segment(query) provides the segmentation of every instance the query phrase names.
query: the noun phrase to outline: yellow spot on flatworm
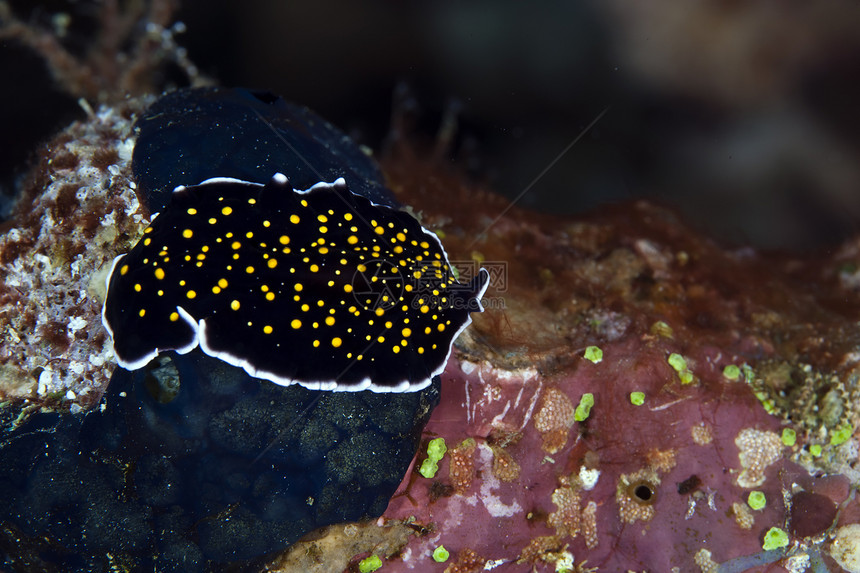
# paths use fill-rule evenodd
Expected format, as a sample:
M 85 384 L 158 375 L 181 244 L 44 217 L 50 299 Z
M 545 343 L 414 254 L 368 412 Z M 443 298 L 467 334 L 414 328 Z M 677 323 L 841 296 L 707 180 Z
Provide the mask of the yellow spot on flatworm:
M 301 328 L 302 323 L 301 322 L 299 319 L 293 319 L 291 323 L 291 327 L 294 329 L 298 329 Z
M 315 264 L 312 264 L 310 267 L 311 272 L 318 272 L 319 270 L 319 266 Z
M 335 321 L 334 317 L 330 316 L 326 318 L 325 321 L 328 326 L 330 326 L 334 325 Z
M 289 244 L 290 240 L 288 236 L 284 235 L 281 235 L 279 239 L 280 244 L 285 245 Z
M 228 281 L 225 279 L 223 278 L 218 281 L 218 286 L 222 288 L 222 289 L 227 288 L 228 284 Z
M 344 287 L 344 291 L 348 293 L 352 292 L 353 290 L 353 288 L 351 284 L 345 284 Z
M 320 341 L 319 340 L 315 340 L 313 341 L 313 345 L 315 348 L 320 346 Z
M 161 268 L 157 268 L 154 272 L 155 276 L 158 280 L 160 280 L 164 279 L 165 275 L 165 271 Z
M 212 287 L 212 291 L 214 294 L 218 294 L 221 292 L 221 288 L 217 285 Z
M 379 307 L 375 310 L 375 314 L 378 316 L 383 316 L 384 312 L 384 309 L 380 307 Z
M 179 317 L 179 314 L 176 312 L 172 312 L 169 317 L 169 321 L 174 322 L 178 321 Z
M 300 218 L 298 217 L 299 216 L 294 214 L 290 216 L 290 219 L 291 223 L 296 224 L 297 224 L 300 222 Z
M 265 334 L 271 334 L 273 330 L 273 328 L 269 325 L 265 325 L 267 326 L 264 326 L 263 330 Z
M 342 342 L 341 338 L 337 337 L 336 337 L 332 339 L 332 346 L 336 348 L 340 347 L 342 343 Z
M 120 270 L 120 274 L 123 275 L 127 274 L 129 267 L 128 265 L 123 265 Z
M 237 300 L 233 300 L 231 303 L 231 309 L 235 311 L 239 309 L 240 307 L 240 302 Z
M 374 230 L 375 233 L 379 235 L 382 235 L 384 232 L 384 228 L 382 227 L 376 227 Z
M 221 213 L 226 216 L 230 215 L 232 212 L 232 208 L 228 206 L 223 207 Z
M 298 292 L 302 291 L 303 287 L 304 286 L 300 283 L 296 283 L 294 286 L 294 289 Z
M 193 290 L 188 290 L 186 294 L 187 298 L 192 299 L 194 299 L 196 296 L 196 292 Z
M 327 223 L 327 218 L 325 215 L 321 214 L 317 216 L 317 218 L 319 222 L 325 223 L 326 221 Z
M 253 274 L 255 269 L 254 268 L 253 266 L 249 266 L 245 268 L 247 274 Z
M 141 292 L 142 288 L 140 284 L 135 284 L 134 286 L 134 290 L 137 292 Z
M 392 351 L 395 353 L 399 353 L 400 349 L 400 347 L 396 345 L 392 348 Z
M 407 328 L 404 328 L 402 331 L 402 335 L 405 337 L 409 337 L 411 334 L 411 329 Z
M 235 250 L 239 249 L 241 247 L 241 243 L 237 241 L 235 241 L 231 244 L 231 248 Z
M 145 313 L 145 309 L 140 309 L 139 314 L 140 317 L 144 317 Z
M 266 294 L 266 298 L 269 302 L 270 301 L 274 300 L 275 296 L 276 295 L 272 292 L 270 292 Z
M 212 225 L 216 224 L 217 223 L 217 219 L 213 217 L 212 217 L 208 219 L 208 223 Z
M 267 264 L 268 268 L 272 269 L 276 267 L 277 265 L 277 260 L 275 259 L 270 259 Z

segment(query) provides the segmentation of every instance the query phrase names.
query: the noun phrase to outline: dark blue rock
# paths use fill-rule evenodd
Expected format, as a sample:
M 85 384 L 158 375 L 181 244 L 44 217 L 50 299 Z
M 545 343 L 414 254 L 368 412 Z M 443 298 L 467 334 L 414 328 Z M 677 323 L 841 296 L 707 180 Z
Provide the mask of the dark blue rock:
M 241 370 L 196 352 L 183 356 L 164 356 L 160 367 L 130 372 L 118 368 L 102 401 L 104 407 L 83 416 L 39 414 L 7 435 L 0 446 L 0 485 L 5 493 L 0 502 L 0 518 L 6 527 L 0 543 L 6 568 L 13 571 L 107 571 L 112 558 L 140 571 L 203 571 L 229 564 L 236 570 L 254 570 L 266 555 L 284 549 L 310 531 L 328 524 L 374 518 L 382 514 L 414 455 L 423 427 L 439 399 L 439 380 L 422 392 L 395 394 L 313 392 L 297 386 L 285 387 L 250 378 Z M 23 548 L 41 544 L 37 559 L 22 563 Z M 10 531 L 15 531 L 14 552 L 10 552 Z

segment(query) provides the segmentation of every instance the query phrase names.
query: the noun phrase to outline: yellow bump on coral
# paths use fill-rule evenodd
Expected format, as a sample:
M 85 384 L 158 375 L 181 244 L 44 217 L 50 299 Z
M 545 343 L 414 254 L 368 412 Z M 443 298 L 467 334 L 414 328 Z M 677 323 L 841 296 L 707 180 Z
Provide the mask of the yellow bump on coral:
M 580 528 L 581 511 L 580 509 L 581 503 L 580 494 L 578 490 L 568 486 L 562 486 L 554 490 L 551 496 L 551 501 L 555 504 L 557 509 L 548 516 L 547 522 L 548 526 L 555 529 L 558 536 L 562 538 L 569 536 L 574 538 L 578 535 Z
M 521 471 L 521 467 L 505 449 L 497 446 L 491 447 L 493 454 L 492 471 L 494 476 L 503 482 L 511 482 L 515 480 L 519 477 Z
M 755 520 L 752 511 L 746 503 L 738 502 L 734 502 L 732 506 L 732 511 L 735 521 L 741 529 L 748 530 L 753 527 Z
M 458 552 L 456 561 L 452 563 L 445 569 L 444 573 L 472 573 L 476 571 L 483 571 L 485 560 L 473 550 L 468 548 L 465 548 Z
M 557 453 L 566 445 L 569 431 L 573 425 L 575 409 L 573 404 L 566 394 L 555 388 L 551 388 L 546 391 L 540 407 L 534 417 L 535 428 L 540 432 L 543 440 L 542 449 L 549 454 Z
M 450 457 L 449 468 L 449 477 L 456 493 L 461 495 L 465 493 L 472 484 L 475 475 L 474 460 L 474 455 L 477 446 L 474 439 L 466 439 L 454 448 L 448 451 Z
M 674 450 L 665 450 L 651 449 L 646 455 L 646 459 L 650 467 L 656 471 L 667 473 L 673 469 L 676 465 L 675 452 Z
M 734 442 L 739 450 L 738 458 L 742 469 L 736 480 L 739 486 L 745 488 L 760 487 L 766 480 L 765 472 L 768 467 L 781 458 L 784 445 L 779 435 L 774 432 L 757 430 L 749 428 L 740 431 Z
M 711 556 L 712 555 L 710 551 L 706 549 L 700 549 L 694 557 L 694 561 L 699 567 L 702 573 L 718 573 L 719 569 L 719 564 L 714 561 Z
M 695 444 L 702 446 L 712 443 L 713 439 L 713 434 L 709 426 L 703 422 L 697 425 L 696 425 L 691 428 L 691 435 Z
M 585 508 L 581 511 L 581 529 L 583 537 L 586 543 L 586 547 L 590 550 L 595 549 L 599 544 L 597 528 L 597 504 L 593 501 L 589 501 Z
M 539 536 L 531 539 L 528 545 L 522 549 L 516 561 L 517 565 L 526 563 L 535 565 L 543 561 L 548 553 L 560 551 L 559 550 L 564 546 L 558 536 Z

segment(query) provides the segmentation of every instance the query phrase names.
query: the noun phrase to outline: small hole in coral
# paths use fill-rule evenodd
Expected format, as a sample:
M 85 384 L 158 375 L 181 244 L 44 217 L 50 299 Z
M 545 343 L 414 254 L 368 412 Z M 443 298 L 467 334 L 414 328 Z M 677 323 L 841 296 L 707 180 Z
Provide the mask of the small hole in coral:
M 649 501 L 652 496 L 652 491 L 648 487 L 644 485 L 639 485 L 635 490 L 635 495 L 640 499 L 644 501 Z
M 629 497 L 640 504 L 647 505 L 653 504 L 656 498 L 656 488 L 649 482 L 640 480 L 630 485 L 627 490 Z

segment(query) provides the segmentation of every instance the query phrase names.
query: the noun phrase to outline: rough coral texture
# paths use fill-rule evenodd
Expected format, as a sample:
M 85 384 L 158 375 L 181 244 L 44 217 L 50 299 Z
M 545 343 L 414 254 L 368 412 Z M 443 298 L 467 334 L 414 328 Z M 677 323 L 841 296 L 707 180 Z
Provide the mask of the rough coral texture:
M 442 232 L 450 255 L 466 270 L 478 261 L 501 270 L 484 298 L 487 309 L 459 339 L 458 349 L 443 376 L 442 402 L 427 425 L 425 440 L 442 436 L 451 447 L 432 479 L 410 471 L 382 519 L 384 523 L 410 523 L 416 533 L 384 565 L 386 572 L 435 570 L 432 552 L 441 545 L 451 552 L 448 571 L 554 571 L 569 555 L 574 571 L 715 571 L 723 563 L 729 570 L 780 571 L 800 563 L 822 563 L 837 571 L 825 534 L 799 539 L 783 551 L 762 552 L 763 535 L 770 527 L 787 527 L 791 497 L 804 490 L 840 506 L 833 528 L 858 521 L 860 508 L 849 487 L 858 482 L 856 437 L 832 441 L 836 429 L 816 418 L 800 424 L 801 411 L 771 407 L 782 390 L 757 368 L 773 361 L 812 365 L 812 374 L 797 382 L 818 396 L 817 380 L 843 389 L 830 396 L 846 413 L 857 378 L 860 306 L 839 281 L 834 259 L 781 257 L 748 250 L 726 251 L 685 226 L 671 213 L 640 201 L 572 221 L 508 208 L 506 203 L 398 147 L 385 166 L 399 198 L 419 211 L 425 224 Z M 766 495 L 767 505 L 750 516 L 745 506 L 751 482 Z M 584 393 L 593 393 L 594 405 L 585 421 L 572 421 L 572 411 Z M 582 358 L 586 346 L 600 346 L 604 359 L 596 364 Z M 786 424 L 797 431 L 797 445 L 786 446 L 779 438 Z M 673 352 L 685 357 L 687 377 L 666 361 Z M 743 375 L 730 380 L 722 372 L 731 363 L 742 368 Z M 644 392 L 644 405 L 631 404 L 630 392 Z M 441 204 L 459 204 L 459 209 L 440 211 Z M 837 469 L 823 478 L 822 467 Z M 519 473 L 499 471 L 517 465 Z
M 137 199 L 130 164 L 134 141 L 131 127 L 135 111 L 146 101 L 136 100 L 119 107 L 104 107 L 85 121 L 73 123 L 44 147 L 10 227 L 0 234 L 0 330 L 5 341 L 0 350 L 0 393 L 3 399 L 28 398 L 39 404 L 55 405 L 65 400 L 73 412 L 98 401 L 111 373 L 113 361 L 100 313 L 106 273 L 113 258 L 139 236 L 150 215 Z

